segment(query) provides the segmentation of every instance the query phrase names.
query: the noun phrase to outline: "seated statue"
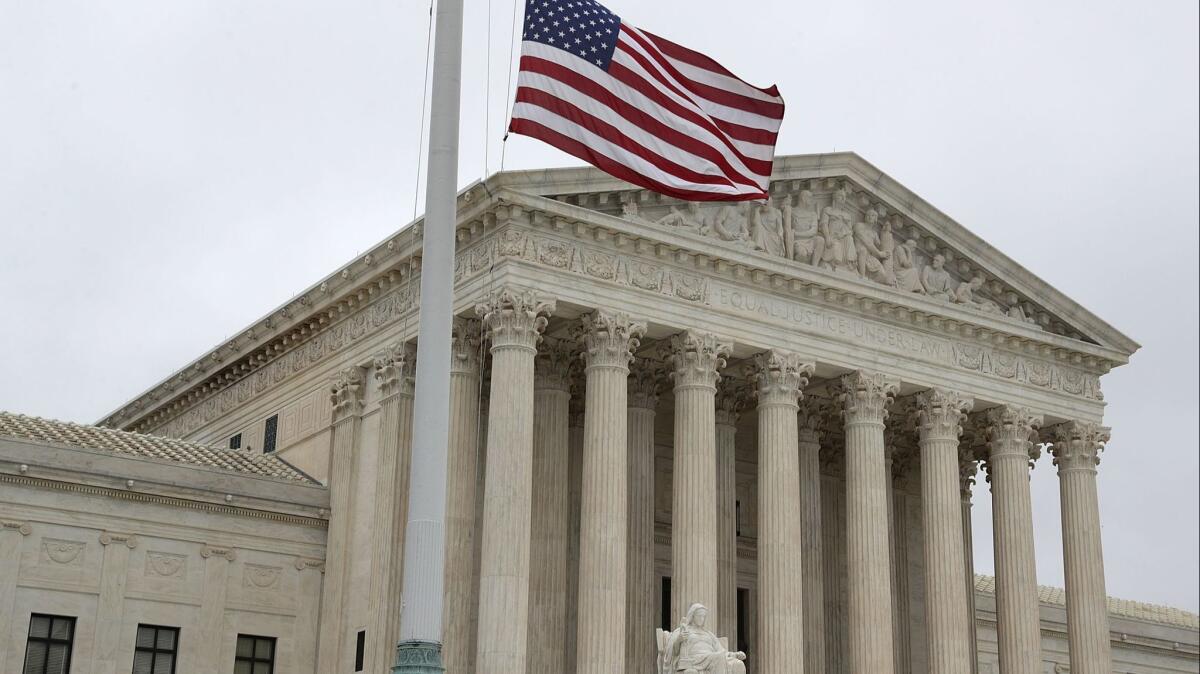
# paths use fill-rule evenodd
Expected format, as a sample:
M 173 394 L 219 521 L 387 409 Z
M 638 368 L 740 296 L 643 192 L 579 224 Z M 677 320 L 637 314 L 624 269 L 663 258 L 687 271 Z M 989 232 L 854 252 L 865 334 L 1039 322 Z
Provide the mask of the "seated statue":
M 658 645 L 659 653 L 657 674 L 746 674 L 744 662 L 746 655 L 742 652 L 729 652 L 725 639 L 719 639 L 704 627 L 709 609 L 700 604 L 693 604 L 675 631 L 668 633 L 658 629 Z

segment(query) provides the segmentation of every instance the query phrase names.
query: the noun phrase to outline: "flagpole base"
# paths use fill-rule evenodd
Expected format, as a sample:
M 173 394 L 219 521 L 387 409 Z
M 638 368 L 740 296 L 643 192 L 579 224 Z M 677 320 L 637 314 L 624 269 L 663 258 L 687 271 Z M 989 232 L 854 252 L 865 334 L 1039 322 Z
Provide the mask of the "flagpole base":
M 392 674 L 443 674 L 445 670 L 441 656 L 442 645 L 436 642 L 416 641 L 402 641 L 397 646 L 396 662 L 391 670 Z

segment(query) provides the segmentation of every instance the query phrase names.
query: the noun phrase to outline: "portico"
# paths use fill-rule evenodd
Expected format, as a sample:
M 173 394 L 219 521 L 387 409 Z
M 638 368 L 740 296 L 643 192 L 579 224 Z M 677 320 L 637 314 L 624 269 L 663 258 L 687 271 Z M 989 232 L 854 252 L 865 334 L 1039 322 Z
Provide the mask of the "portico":
M 971 499 L 993 499 L 999 663 L 1003 674 L 1041 671 L 1037 590 L 1035 552 L 1028 476 L 1046 443 L 1060 477 L 1072 672 L 1107 672 L 1110 668 L 1095 477 L 1098 453 L 1107 439 L 1099 377 L 1126 361 L 1138 346 L 854 154 L 779 158 L 770 203 L 750 208 L 678 203 L 584 169 L 498 175 L 460 195 L 447 549 L 445 663 L 452 674 L 654 672 L 657 628 L 672 630 L 695 602 L 708 608 L 706 628 L 748 655 L 749 672 L 771 674 L 842 672 L 962 674 L 975 668 L 970 511 Z M 397 235 L 315 290 L 305 307 L 339 324 L 343 296 L 351 313 L 405 295 L 385 324 L 392 345 L 413 343 L 412 284 L 419 282 L 419 236 Z M 138 416 L 147 431 L 218 435 L 216 425 L 185 410 L 175 416 Z M 362 407 L 339 403 L 334 448 L 349 456 Z M 355 614 L 345 580 L 325 589 L 337 615 Z M 352 509 L 353 490 L 335 491 L 330 537 L 338 536 L 338 508 Z M 385 606 L 373 606 L 367 634 L 394 629 Z M 387 471 L 404 464 L 406 430 L 386 463 Z M 331 557 L 325 583 L 351 576 Z M 388 412 L 389 425 L 419 423 L 410 414 Z M 989 488 L 972 488 L 981 465 Z

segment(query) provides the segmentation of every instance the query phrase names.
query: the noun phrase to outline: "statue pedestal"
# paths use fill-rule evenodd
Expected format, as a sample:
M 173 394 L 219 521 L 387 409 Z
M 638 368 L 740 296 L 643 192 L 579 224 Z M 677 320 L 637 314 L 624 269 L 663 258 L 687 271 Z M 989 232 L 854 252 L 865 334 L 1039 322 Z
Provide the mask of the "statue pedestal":
M 432 642 L 414 641 L 406 641 L 398 644 L 395 664 L 391 670 L 392 674 L 441 674 L 445 672 L 441 657 L 441 644 Z

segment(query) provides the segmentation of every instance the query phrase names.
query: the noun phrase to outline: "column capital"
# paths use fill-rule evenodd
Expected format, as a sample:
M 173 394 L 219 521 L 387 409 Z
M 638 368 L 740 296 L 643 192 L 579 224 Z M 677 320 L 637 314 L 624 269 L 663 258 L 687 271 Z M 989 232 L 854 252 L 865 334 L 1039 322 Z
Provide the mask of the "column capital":
M 719 425 L 736 426 L 749 401 L 751 391 L 744 381 L 731 379 L 723 379 L 717 390 L 715 398 L 715 423 Z
M 546 339 L 539 347 L 535 358 L 534 381 L 534 390 L 557 390 L 570 393 L 572 381 L 577 374 L 579 359 L 579 353 L 569 342 L 562 340 Z
M 1024 407 L 1009 405 L 1002 405 L 986 410 L 988 451 L 984 465 L 990 483 L 991 473 L 991 464 L 996 460 L 1014 457 L 1021 457 L 1027 460 L 1031 469 L 1036 459 L 1040 457 L 1040 448 L 1035 442 L 1037 429 L 1042 425 L 1043 417 Z
M 959 476 L 960 496 L 964 502 L 970 503 L 972 494 L 979 468 L 979 462 L 974 449 L 960 444 L 959 451 Z
M 1100 461 L 1100 455 L 1111 436 L 1111 429 L 1092 422 L 1071 421 L 1053 426 L 1048 429 L 1052 440 L 1050 448 L 1054 464 L 1060 473 L 1076 470 L 1086 470 L 1094 472 Z
M 587 368 L 602 367 L 627 369 L 633 358 L 633 352 L 639 346 L 641 336 L 645 333 L 647 326 L 645 322 L 635 320 L 625 313 L 603 309 L 597 309 L 580 317 L 580 324 L 577 335 L 584 348 L 584 358 Z
M 383 351 L 375 355 L 373 361 L 374 375 L 380 386 L 381 397 L 385 399 L 397 394 L 412 396 L 414 392 L 416 357 L 416 349 L 411 344 L 400 342 L 388 347 Z
M 664 366 L 660 363 L 649 361 L 639 361 L 639 366 L 631 370 L 628 381 L 628 407 L 655 410 L 658 404 L 661 387 L 666 375 Z
M 671 337 L 673 369 L 672 375 L 676 388 L 700 387 L 715 388 L 720 378 L 719 371 L 726 366 L 726 360 L 732 349 L 732 344 L 710 333 L 688 330 Z
M 825 433 L 832 408 L 832 402 L 827 396 L 809 394 L 802 397 L 799 408 L 798 426 L 800 443 L 820 444 L 821 436 Z
M 505 287 L 491 292 L 484 301 L 476 305 L 476 313 L 482 320 L 483 327 L 488 330 L 493 349 L 516 348 L 534 351 L 548 322 L 547 316 L 555 310 L 555 302 L 532 290 L 509 287 Z
M 815 363 L 807 360 L 794 353 L 773 349 L 754 355 L 751 371 L 755 385 L 759 407 L 774 405 L 798 406 L 802 390 L 815 370 Z
M 888 407 L 892 404 L 899 387 L 899 381 L 880 373 L 860 370 L 842 376 L 840 380 L 840 392 L 838 396 L 842 404 L 846 423 L 883 423 L 887 416 Z
M 451 374 L 472 375 L 478 375 L 481 365 L 482 325 L 479 319 L 455 316 L 452 323 L 451 344 Z
M 342 370 L 332 381 L 330 391 L 330 399 L 332 404 L 333 424 L 350 417 L 361 415 L 363 407 L 364 386 L 362 368 L 355 366 Z
M 937 388 L 919 393 L 915 398 L 916 404 L 914 417 L 921 441 L 932 440 L 957 440 L 963 434 L 963 421 L 974 405 L 973 398 L 954 391 Z

